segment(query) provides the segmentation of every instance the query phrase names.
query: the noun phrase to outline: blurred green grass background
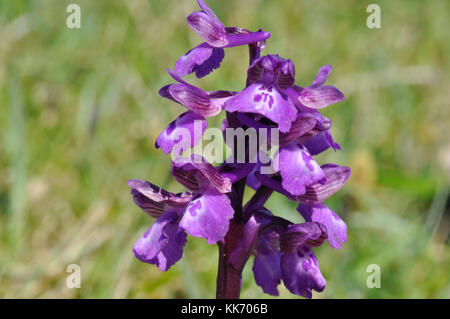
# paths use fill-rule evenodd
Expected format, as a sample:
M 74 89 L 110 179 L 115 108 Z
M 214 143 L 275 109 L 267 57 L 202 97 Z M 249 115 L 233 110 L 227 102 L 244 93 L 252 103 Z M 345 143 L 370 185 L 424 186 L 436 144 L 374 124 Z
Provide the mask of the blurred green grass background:
M 181 107 L 159 97 L 157 91 L 171 81 L 164 68 L 172 68 L 177 58 L 202 40 L 185 24 L 185 16 L 198 9 L 195 1 L 119 0 L 18 0 L 0 2 L 0 298 L 214 298 L 217 266 L 217 248 L 200 239 L 190 237 L 182 260 L 166 274 L 135 259 L 130 248 L 152 221 L 133 204 L 126 181 L 132 178 L 146 179 L 174 192 L 182 190 L 169 175 L 169 158 L 153 148 L 155 139 L 168 122 L 183 111 Z M 382 10 L 382 29 L 367 29 L 366 22 L 368 1 L 344 0 L 329 2 L 309 0 L 209 0 L 209 4 L 226 25 L 268 30 L 272 33 L 265 52 L 292 59 L 296 65 L 298 85 L 309 85 L 320 66 L 330 64 L 335 67 L 328 83 L 341 89 L 347 97 L 346 101 L 325 110 L 324 114 L 333 120 L 332 132 L 344 150 L 340 152 L 329 151 L 319 157 L 320 163 L 331 162 L 352 167 L 353 174 L 347 186 L 327 202 L 349 225 L 348 242 L 338 252 L 325 245 L 315 250 L 328 286 L 317 298 L 450 298 L 449 202 L 450 154 L 450 80 L 449 76 L 450 38 L 450 1 L 378 0 Z M 206 89 L 242 90 L 247 63 L 247 47 L 228 49 L 222 68 L 206 78 L 192 81 Z M 273 212 L 301 222 L 293 204 L 275 195 L 267 205 Z M 266 297 L 254 282 L 250 263 L 244 272 L 242 298 Z M 73 2 L 79 4 L 82 11 L 82 29 L 68 29 L 66 7 Z M 81 289 L 68 289 L 66 266 L 73 263 L 81 265 Z M 381 289 L 368 289 L 366 267 L 377 263 L 381 268 Z M 282 287 L 280 296 L 290 298 L 289 293 Z

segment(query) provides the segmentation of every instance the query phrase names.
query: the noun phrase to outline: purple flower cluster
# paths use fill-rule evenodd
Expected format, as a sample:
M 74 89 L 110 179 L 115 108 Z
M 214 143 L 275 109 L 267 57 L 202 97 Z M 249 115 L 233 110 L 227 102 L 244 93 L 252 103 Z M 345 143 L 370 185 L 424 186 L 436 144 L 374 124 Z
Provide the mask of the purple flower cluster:
M 347 239 L 346 224 L 322 202 L 343 187 L 350 175 L 350 169 L 336 164 L 319 165 L 312 156 L 331 148 L 338 151 L 341 147 L 334 141 L 330 132 L 331 121 L 320 114 L 319 109 L 344 100 L 344 96 L 336 87 L 324 85 L 331 71 L 331 66 L 323 66 L 310 86 L 302 87 L 295 85 L 295 65 L 277 55 L 260 56 L 271 33 L 262 31 L 252 32 L 245 29 L 225 26 L 202 0 L 197 0 L 202 10 L 188 15 L 187 23 L 205 41 L 179 58 L 173 70 L 167 70 L 176 83 L 165 86 L 160 91 L 160 95 L 184 106 L 187 110 L 160 133 L 155 145 L 169 155 L 181 141 L 185 148 L 193 148 L 202 137 L 192 133 L 190 140 L 180 141 L 178 131 L 182 129 L 193 133 L 195 122 L 200 123 L 202 134 L 207 127 L 206 117 L 216 116 L 224 110 L 226 114 L 222 129 L 231 128 L 278 128 L 279 134 L 278 149 L 269 164 L 276 168 L 271 174 L 262 173 L 263 164 L 259 157 L 256 162 L 234 163 L 225 162 L 215 167 L 200 156 L 176 157 L 172 162 L 172 175 L 188 192 L 176 194 L 168 192 L 146 181 L 132 179 L 128 182 L 135 204 L 156 220 L 144 235 L 135 244 L 133 250 L 138 260 L 155 265 L 162 271 L 166 271 L 181 258 L 187 235 L 205 238 L 209 244 L 218 244 L 220 249 L 219 277 L 230 278 L 221 273 L 230 269 L 235 273 L 241 273 L 250 256 L 254 255 L 253 271 L 256 283 L 268 294 L 278 295 L 278 285 L 282 282 L 291 293 L 310 298 L 313 290 L 322 292 L 326 284 L 312 249 L 327 240 L 332 248 L 339 249 Z M 241 92 L 221 91 L 205 91 L 186 82 L 183 77 L 193 72 L 200 79 L 219 67 L 224 57 L 224 48 L 249 45 L 250 58 L 246 86 Z M 290 200 L 298 203 L 298 211 L 304 219 L 305 223 L 295 224 L 268 211 L 264 205 L 274 191 L 282 194 Z M 246 185 L 256 190 L 253 196 L 244 206 L 242 202 Z M 218 296 L 239 297 L 231 294 L 218 292 Z

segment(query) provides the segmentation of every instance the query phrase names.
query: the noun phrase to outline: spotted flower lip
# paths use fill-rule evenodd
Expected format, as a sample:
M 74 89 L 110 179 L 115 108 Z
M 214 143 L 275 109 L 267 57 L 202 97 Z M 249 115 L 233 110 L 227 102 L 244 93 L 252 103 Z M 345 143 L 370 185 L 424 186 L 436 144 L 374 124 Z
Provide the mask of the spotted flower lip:
M 285 89 L 293 85 L 295 81 L 295 68 L 293 63 L 289 60 L 282 59 L 277 55 L 268 55 L 255 60 L 248 70 L 247 87 L 225 103 L 224 109 L 229 112 L 236 112 L 260 114 L 277 124 L 281 133 L 287 133 L 291 128 L 292 123 L 296 121 L 297 117 L 297 109 L 291 99 L 284 92 Z
M 281 147 L 274 159 L 275 167 L 279 167 L 282 180 L 282 186 L 286 191 L 295 196 L 305 194 L 307 191 L 307 187 L 324 179 L 325 175 L 321 167 L 317 164 L 308 151 L 303 145 L 296 143 L 292 143 L 285 146 Z
M 221 193 L 214 189 L 209 189 L 200 195 L 196 195 L 186 208 L 186 211 L 180 222 L 180 226 L 188 232 L 191 236 L 205 238 L 209 244 L 214 244 L 222 240 L 228 231 L 229 227 L 229 220 L 233 217 L 234 211 L 231 205 L 230 199 L 226 195 Z
M 282 279 L 286 287 L 291 293 L 302 296 L 306 298 L 312 298 L 312 290 L 319 292 L 323 291 L 326 285 L 326 281 L 321 273 L 317 259 L 310 247 L 304 246 L 293 252 L 283 254 L 280 261 L 281 267 Z
M 175 145 L 182 143 L 184 144 L 183 151 L 194 146 L 200 141 L 206 129 L 208 124 L 204 117 L 195 113 L 191 111 L 189 111 L 182 114 L 176 119 L 167 126 L 160 134 L 157 139 L 155 143 L 155 148 L 161 148 L 165 154 L 171 153 Z M 186 130 L 190 133 L 189 135 L 190 139 L 185 141 L 182 139 L 186 138 L 183 135 L 184 130 Z M 200 123 L 200 132 L 195 132 L 195 123 Z
M 295 107 L 291 101 L 277 90 L 273 88 L 267 88 L 261 84 L 256 83 L 251 85 L 236 95 L 225 103 L 225 110 L 229 112 L 258 113 L 278 124 L 280 131 L 284 133 L 289 131 L 291 124 L 296 118 L 297 112 Z
M 175 211 L 168 211 L 160 216 L 156 221 L 136 243 L 133 248 L 134 255 L 140 260 L 147 263 L 154 264 L 162 271 L 166 271 L 182 257 L 183 249 L 186 242 L 186 234 L 184 230 L 177 225 L 178 216 Z
M 184 230 L 178 226 L 178 222 L 180 215 L 188 204 L 193 198 L 193 194 L 189 193 L 174 194 L 166 191 L 148 182 L 140 180 L 130 180 L 128 183 L 135 202 L 142 210 L 152 217 L 156 218 L 156 221 L 135 244 L 133 248 L 134 255 L 140 260 L 147 263 L 154 264 L 162 271 L 166 271 L 181 258 L 183 249 L 186 242 L 186 234 Z

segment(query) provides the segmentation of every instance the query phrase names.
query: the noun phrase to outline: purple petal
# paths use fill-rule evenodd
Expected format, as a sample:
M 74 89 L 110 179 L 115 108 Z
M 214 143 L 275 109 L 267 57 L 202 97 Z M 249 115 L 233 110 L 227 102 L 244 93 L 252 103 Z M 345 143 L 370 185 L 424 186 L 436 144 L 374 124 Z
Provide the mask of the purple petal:
M 280 248 L 281 252 L 286 253 L 290 253 L 298 248 L 306 245 L 315 247 L 320 246 L 327 237 L 326 228 L 318 223 L 312 222 L 305 222 L 307 223 L 296 224 L 292 224 L 288 226 L 280 236 Z
M 200 115 L 207 117 L 216 115 L 221 112 L 221 107 L 211 102 L 208 96 L 205 92 L 200 89 L 186 83 L 171 84 L 167 89 L 168 94 L 177 102 L 184 106 L 190 110 Z
M 197 155 L 193 155 L 189 158 L 179 158 L 172 162 L 172 172 L 174 176 L 180 183 L 194 191 L 202 190 L 213 187 L 218 191 L 222 193 L 227 193 L 231 191 L 231 183 L 230 179 L 221 175 L 216 168 L 206 161 L 203 157 Z M 197 184 L 192 185 L 192 177 L 196 179 Z M 189 186 L 194 186 L 193 189 Z
M 256 164 L 250 163 L 244 163 L 234 167 L 228 164 L 224 164 L 220 167 L 221 171 L 220 175 L 221 174 L 223 178 L 227 178 L 229 179 L 231 183 L 234 183 L 249 175 L 253 170 L 255 168 Z
M 341 92 L 336 88 L 332 86 L 323 86 L 316 88 L 306 88 L 300 93 L 298 98 L 301 103 L 307 107 L 314 108 L 323 108 L 335 103 L 339 102 L 344 100 L 345 98 L 342 92 Z
M 192 198 L 192 194 L 189 193 L 175 194 L 168 192 L 148 182 L 140 180 L 129 180 L 127 183 L 130 188 L 132 188 L 132 192 L 133 198 L 137 206 L 138 206 L 145 212 L 151 216 L 156 217 L 160 216 L 163 211 L 170 207 L 173 208 L 182 208 L 186 206 Z
M 170 123 L 168 127 L 161 132 L 156 141 L 155 146 L 157 148 L 161 147 L 165 154 L 169 154 L 177 143 L 183 143 L 183 149 L 191 148 L 200 141 L 208 124 L 204 117 L 197 114 L 191 111 L 189 111 L 180 115 L 177 119 Z
M 312 114 L 308 113 L 298 113 L 297 118 L 292 124 L 290 130 L 286 133 L 281 133 L 279 137 L 280 139 L 280 145 L 286 145 L 304 135 L 308 133 L 316 126 L 317 120 Z
M 274 169 L 273 168 L 274 164 L 268 154 L 262 151 L 261 150 L 258 154 L 257 159 L 256 157 L 257 162 L 252 170 L 248 175 L 247 178 L 246 182 L 248 186 L 255 190 L 257 190 L 261 185 L 261 181 L 257 178 L 256 174 L 260 174 L 262 171 L 264 174 L 268 174 L 268 172 L 274 173 Z
M 254 172 L 255 176 L 260 183 L 269 188 L 284 195 L 290 199 L 295 200 L 295 196 L 294 196 L 287 191 L 286 191 L 282 185 L 281 181 L 276 180 L 264 174 L 258 173 L 260 172 Z
M 312 290 L 315 290 L 319 292 L 323 291 L 326 285 L 326 282 L 320 271 L 316 257 L 310 248 L 304 246 L 290 253 L 283 254 L 281 258 L 281 271 L 284 284 L 291 293 L 302 296 L 306 298 L 312 298 Z
M 279 294 L 277 287 L 281 282 L 281 278 L 280 259 L 281 255 L 279 251 L 273 249 L 267 240 L 263 237 L 261 237 L 257 249 L 257 253 L 254 259 L 254 263 L 252 268 L 257 285 L 261 287 L 265 293 L 276 296 L 280 295 Z
M 258 32 L 254 32 L 238 34 L 228 34 L 226 37 L 228 43 L 224 46 L 227 47 L 233 47 L 245 45 L 262 41 L 264 41 L 270 37 L 271 36 L 270 32 L 260 31 Z
M 268 134 L 267 138 L 270 139 L 270 129 L 272 128 L 276 128 L 276 126 L 274 125 L 269 125 L 258 121 L 249 116 L 248 114 L 238 112 L 237 111 L 236 116 L 242 124 L 244 124 L 249 127 L 255 128 L 257 130 L 262 129 L 260 128 L 267 130 Z
M 217 68 L 219 68 L 225 54 L 223 49 L 214 48 L 209 58 L 202 63 L 201 64 L 197 64 L 192 70 L 192 72 L 196 72 L 196 76 L 197 78 L 201 78 L 207 75 Z
M 332 123 L 330 119 L 322 115 L 318 110 L 310 108 L 303 106 L 299 103 L 298 102 L 300 112 L 298 113 L 304 116 L 309 116 L 313 117 L 316 121 L 316 124 L 315 129 L 319 130 L 320 131 L 324 131 L 330 129 L 332 125 Z M 297 94 L 296 99 L 298 96 Z
M 295 84 L 295 66 L 291 60 L 286 60 L 282 62 L 281 71 L 278 80 L 278 85 L 280 89 L 285 89 Z
M 274 158 L 276 168 L 278 163 L 281 172 L 283 188 L 293 195 L 300 195 L 306 193 L 306 187 L 323 179 L 325 174 L 303 145 L 295 143 L 292 143 L 288 145 L 281 147 L 279 151 L 279 155 Z
M 332 70 L 332 66 L 330 65 L 325 65 L 320 68 L 311 86 L 309 87 L 313 88 L 317 88 L 323 85 L 327 80 Z
M 326 131 L 322 132 L 321 132 L 310 138 L 304 143 L 305 146 L 309 151 L 312 155 L 316 155 L 326 150 L 331 147 L 336 151 L 341 149 L 340 145 L 338 143 L 334 142 L 333 138 L 329 130 Z
M 173 99 L 169 92 L 169 87 L 172 85 L 167 85 L 163 87 L 159 90 L 159 95 L 164 98 L 169 99 L 173 101 L 178 103 L 177 101 Z
M 247 86 L 259 82 L 265 83 L 266 87 L 270 87 L 275 85 L 282 90 L 285 90 L 294 85 L 295 79 L 295 67 L 292 61 L 283 59 L 277 55 L 267 55 L 253 61 L 253 62 L 248 69 L 247 74 Z
M 135 244 L 133 248 L 134 255 L 140 260 L 147 263 L 154 264 L 162 271 L 166 271 L 182 257 L 183 248 L 186 242 L 186 234 L 183 229 L 179 228 L 177 222 L 178 216 L 176 212 L 172 211 L 168 211 L 159 217 L 155 222 L 139 240 Z
M 251 171 L 247 177 L 246 184 L 253 189 L 256 190 L 261 186 L 261 182 L 260 181 L 256 176 L 256 172 L 259 172 L 260 167 L 258 166 L 260 165 L 256 165 L 252 171 Z
M 263 85 L 259 84 L 252 84 L 241 92 L 225 103 L 225 109 L 230 112 L 235 112 L 235 111 L 261 114 L 279 125 L 279 130 L 285 133 L 291 128 L 291 122 L 295 121 L 297 113 L 297 110 L 291 101 L 283 96 L 276 88 L 267 88 Z
M 210 12 L 201 11 L 195 12 L 191 14 L 187 17 L 187 22 L 189 26 L 207 42 L 210 46 L 222 48 L 228 44 L 225 27 L 223 23 L 214 15 L 210 15 L 211 9 Z
M 308 108 L 301 103 L 299 99 L 300 92 L 301 93 L 304 89 L 304 88 L 294 85 L 292 86 L 287 88 L 283 90 L 283 93 L 287 95 L 288 97 L 299 111 L 303 113 L 313 113 L 310 111 L 313 111 L 320 112 L 314 109 Z
M 235 95 L 237 92 L 222 90 L 218 90 L 214 91 L 208 91 L 207 94 L 210 99 L 215 100 L 221 100 L 228 99 Z
M 251 216 L 245 225 L 243 229 L 236 248 L 234 249 L 229 258 L 229 263 L 237 270 L 242 271 L 248 259 L 256 247 L 255 246 L 259 243 L 260 236 L 266 227 L 271 224 L 274 217 L 271 212 L 262 207 L 257 210 L 254 210 Z
M 145 196 L 136 190 L 134 188 L 131 193 L 133 196 L 133 200 L 137 206 L 141 208 L 145 213 L 147 213 L 150 217 L 157 218 L 163 214 L 163 212 L 167 209 L 167 205 L 163 203 L 154 201 Z
M 197 0 L 197 2 L 201 9 L 206 13 L 213 18 L 218 19 L 213 10 L 209 8 L 203 0 Z
M 265 175 L 255 172 L 255 175 L 260 182 L 267 187 L 286 196 L 287 198 L 301 203 L 310 205 L 319 204 L 341 189 L 350 176 L 351 172 L 350 168 L 336 165 L 334 164 L 327 164 L 320 167 L 325 174 L 325 178 L 306 187 L 306 191 L 305 194 L 295 196 L 290 193 L 283 187 L 281 182 Z
M 295 196 L 295 200 L 302 203 L 310 205 L 320 203 L 327 199 L 342 188 L 350 176 L 351 172 L 350 168 L 333 164 L 326 164 L 321 167 L 325 174 L 325 178 L 321 181 L 312 184 L 306 188 L 306 193 L 302 195 Z
M 210 91 L 206 92 L 212 103 L 221 107 L 222 108 L 224 107 L 225 103 L 235 95 L 237 94 L 237 92 L 221 90 L 217 90 L 219 91 Z
M 226 142 L 226 131 L 228 127 L 229 129 L 229 124 L 227 118 L 226 118 L 222 121 L 221 128 L 221 129 L 224 141 Z
M 200 79 L 219 67 L 224 57 L 224 50 L 220 48 L 214 48 L 206 43 L 202 43 L 179 58 L 176 63 L 174 68 L 174 72 L 180 76 L 183 77 L 196 71 L 196 76 Z
M 304 217 L 305 221 L 321 223 L 326 227 L 328 238 L 329 243 L 332 248 L 339 249 L 342 247 L 342 243 L 347 242 L 347 227 L 343 220 L 339 218 L 339 216 L 325 205 L 324 204 L 310 205 L 304 205 L 300 204 L 297 209 L 302 216 Z
M 181 168 L 178 167 L 172 163 L 172 172 L 171 170 L 172 175 L 179 183 L 187 188 L 191 191 L 195 193 L 199 192 L 200 188 L 199 181 L 196 175 L 197 174 L 192 174 L 192 170 L 188 170 Z
M 261 64 L 261 58 L 255 60 L 249 67 L 247 71 L 247 86 L 249 86 L 260 81 L 260 77 L 263 70 L 263 68 Z
M 229 227 L 229 220 L 233 218 L 234 212 L 229 199 L 226 195 L 220 193 L 215 190 L 210 189 L 200 196 L 191 201 L 187 208 L 185 213 L 180 222 L 180 226 L 188 232 L 191 236 L 205 238 L 209 244 L 213 244 L 223 239 L 227 232 Z
M 317 122 L 316 127 L 319 131 L 325 131 L 330 129 L 332 125 L 332 123 L 330 119 L 326 117 L 323 116 L 319 111 L 312 109 L 307 109 L 310 110 L 312 115 L 313 115 Z

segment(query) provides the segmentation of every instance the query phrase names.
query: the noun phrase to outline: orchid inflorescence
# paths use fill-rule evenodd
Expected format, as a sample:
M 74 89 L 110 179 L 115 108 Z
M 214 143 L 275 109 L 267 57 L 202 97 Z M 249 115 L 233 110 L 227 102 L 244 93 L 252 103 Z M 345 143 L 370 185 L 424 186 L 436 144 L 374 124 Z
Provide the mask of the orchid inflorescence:
M 167 70 L 176 83 L 165 86 L 160 91 L 161 96 L 178 103 L 189 109 L 166 127 L 157 139 L 156 146 L 169 155 L 180 141 L 177 131 L 182 130 L 194 131 L 194 122 L 199 122 L 203 134 L 208 124 L 205 118 L 215 116 L 225 110 L 226 114 L 222 129 L 251 128 L 277 129 L 279 133 L 278 145 L 270 144 L 271 148 L 278 147 L 270 163 L 276 168 L 269 174 L 262 172 L 262 156 L 257 156 L 256 161 L 251 161 L 248 154 L 244 163 L 225 162 L 215 167 L 198 154 L 185 157 L 172 154 L 172 175 L 181 184 L 187 188 L 187 192 L 176 194 L 164 190 L 148 182 L 140 180 L 128 181 L 134 201 L 141 209 L 156 220 L 134 246 L 133 251 L 138 260 L 155 265 L 162 271 L 166 271 L 181 258 L 187 235 L 204 238 L 210 244 L 219 244 L 219 267 L 217 283 L 217 298 L 238 298 L 240 292 L 242 272 L 250 256 L 254 255 L 253 270 L 255 281 L 267 294 L 278 295 L 278 285 L 282 282 L 291 293 L 310 298 L 313 290 L 322 292 L 326 284 L 312 249 L 327 240 L 332 248 L 339 249 L 347 239 L 347 225 L 323 202 L 343 187 L 350 175 L 350 169 L 336 164 L 319 165 L 312 156 L 331 148 L 335 150 L 341 149 L 330 133 L 331 121 L 320 114 L 319 109 L 344 100 L 344 96 L 336 87 L 324 85 L 331 71 L 331 66 L 323 66 L 310 86 L 302 87 L 295 85 L 295 68 L 293 63 L 276 55 L 260 56 L 271 33 L 262 31 L 252 32 L 242 28 L 226 27 L 202 0 L 197 1 L 202 10 L 188 15 L 187 24 L 206 41 L 179 57 L 173 70 Z M 224 48 L 249 45 L 250 64 L 247 74 L 246 86 L 241 92 L 221 91 L 205 91 L 186 82 L 183 77 L 193 72 L 200 79 L 219 67 L 224 57 Z M 298 211 L 306 222 L 295 224 L 274 214 L 263 206 L 275 191 L 298 203 Z M 243 198 L 246 185 L 255 190 L 253 197 L 243 206 Z M 191 139 L 182 141 L 185 147 L 194 147 L 202 137 L 193 134 Z

